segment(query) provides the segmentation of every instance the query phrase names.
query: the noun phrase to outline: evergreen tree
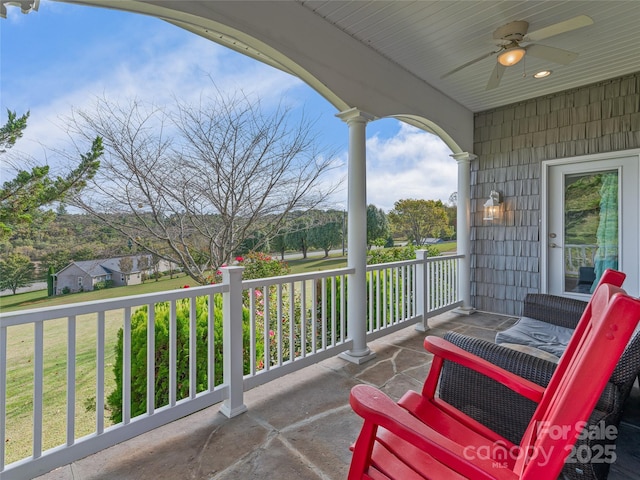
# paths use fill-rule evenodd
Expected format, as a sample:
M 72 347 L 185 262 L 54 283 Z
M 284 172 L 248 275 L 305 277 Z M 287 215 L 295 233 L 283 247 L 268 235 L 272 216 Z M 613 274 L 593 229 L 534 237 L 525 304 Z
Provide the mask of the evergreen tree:
M 51 177 L 49 165 L 34 166 L 29 170 L 18 170 L 14 179 L 2 183 L 0 190 L 0 239 L 9 237 L 17 225 L 31 223 L 41 207 L 63 199 L 70 194 L 79 192 L 96 173 L 100 164 L 99 159 L 103 152 L 102 141 L 100 137 L 96 137 L 89 152 L 82 156 L 77 167 L 63 176 Z M 8 121 L 0 129 L 0 152 L 3 153 L 15 143 L 22 135 L 27 123 L 28 113 L 18 118 L 15 112 L 8 111 Z
M 367 208 L 367 246 L 369 250 L 374 245 L 379 245 L 381 246 L 385 244 L 390 234 L 390 229 L 386 214 L 383 210 L 378 208 L 375 205 L 371 204 Z
M 11 289 L 14 295 L 18 288 L 31 286 L 33 282 L 35 271 L 35 266 L 27 256 L 17 253 L 12 253 L 5 258 L 0 260 L 0 290 Z

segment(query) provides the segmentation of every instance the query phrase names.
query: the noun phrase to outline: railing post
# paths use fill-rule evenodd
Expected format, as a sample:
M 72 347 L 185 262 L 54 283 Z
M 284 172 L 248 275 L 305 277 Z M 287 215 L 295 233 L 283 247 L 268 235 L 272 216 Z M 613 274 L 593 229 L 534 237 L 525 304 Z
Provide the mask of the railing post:
M 421 261 L 416 266 L 416 314 L 420 316 L 421 320 L 417 322 L 415 328 L 421 332 L 426 332 L 429 330 L 427 313 L 428 313 L 428 288 L 426 259 L 428 258 L 428 250 L 416 250 L 416 258 Z
M 230 419 L 248 410 L 243 401 L 244 384 L 243 377 L 243 329 L 242 286 L 242 273 L 245 267 L 226 267 L 222 269 L 222 283 L 228 285 L 229 289 L 223 295 L 223 380 L 228 388 L 228 394 L 219 411 Z

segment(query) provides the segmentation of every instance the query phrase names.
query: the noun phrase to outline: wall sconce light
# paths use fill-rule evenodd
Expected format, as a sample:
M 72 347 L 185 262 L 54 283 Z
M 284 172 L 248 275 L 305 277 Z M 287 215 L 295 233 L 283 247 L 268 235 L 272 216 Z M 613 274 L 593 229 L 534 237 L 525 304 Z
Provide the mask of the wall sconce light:
M 490 193 L 489 199 L 484 203 L 484 211 L 483 220 L 488 222 L 492 222 L 499 219 L 500 213 L 500 206 L 502 203 L 499 192 L 492 190 Z

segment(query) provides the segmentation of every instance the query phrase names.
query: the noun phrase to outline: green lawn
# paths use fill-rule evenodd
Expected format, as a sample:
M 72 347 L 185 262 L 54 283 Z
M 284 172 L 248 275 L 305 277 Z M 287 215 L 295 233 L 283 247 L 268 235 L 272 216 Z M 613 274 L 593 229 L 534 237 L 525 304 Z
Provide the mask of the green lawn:
M 47 297 L 47 291 L 43 290 L 0 297 L 0 311 L 4 312 L 25 309 L 47 307 L 89 301 L 110 299 L 120 297 L 143 294 L 152 293 L 180 288 L 185 285 L 196 286 L 196 282 L 183 274 L 178 275 L 173 278 L 163 277 L 157 281 L 151 280 L 139 285 L 136 285 L 63 295 L 56 296 L 51 298 Z
M 292 274 L 304 273 L 343 268 L 347 266 L 347 261 L 346 257 L 339 256 L 339 257 L 330 256 L 329 258 L 319 258 L 299 259 L 287 261 L 287 264 L 290 266 Z
M 450 242 L 446 242 L 434 245 L 438 251 L 442 254 L 447 254 L 456 253 L 457 249 L 457 245 L 456 241 L 452 241 Z

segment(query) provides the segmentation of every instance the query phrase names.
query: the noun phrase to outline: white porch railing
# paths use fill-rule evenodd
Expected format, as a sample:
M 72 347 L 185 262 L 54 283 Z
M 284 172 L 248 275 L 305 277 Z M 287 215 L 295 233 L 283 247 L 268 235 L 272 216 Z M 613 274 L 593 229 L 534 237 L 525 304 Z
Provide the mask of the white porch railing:
M 241 267 L 224 268 L 222 284 L 10 313 L 0 313 L 0 476 L 5 480 L 33 477 L 222 401 L 221 411 L 230 417 L 245 411 L 243 391 L 347 350 L 351 344 L 346 322 L 348 279 L 355 272 L 349 268 L 306 274 L 241 281 Z M 368 289 L 367 339 L 372 339 L 421 320 L 423 329 L 429 317 L 458 305 L 458 261 L 462 256 L 424 258 L 367 267 Z M 105 408 L 115 390 L 121 420 L 113 425 Z M 29 404 L 22 416 L 30 421 L 26 431 L 17 426 L 21 404 Z M 121 377 L 121 390 L 115 387 L 112 375 L 117 371 Z M 24 378 L 24 361 L 32 365 L 28 378 Z M 21 451 L 15 440 L 28 437 Z M 112 358 L 117 347 L 122 355 Z M 27 391 L 27 400 L 19 396 Z
M 599 245 L 593 244 L 564 244 L 564 262 L 565 271 L 567 276 L 572 276 L 577 277 L 579 273 L 579 267 L 586 266 L 592 267 L 595 263 L 595 255 Z

